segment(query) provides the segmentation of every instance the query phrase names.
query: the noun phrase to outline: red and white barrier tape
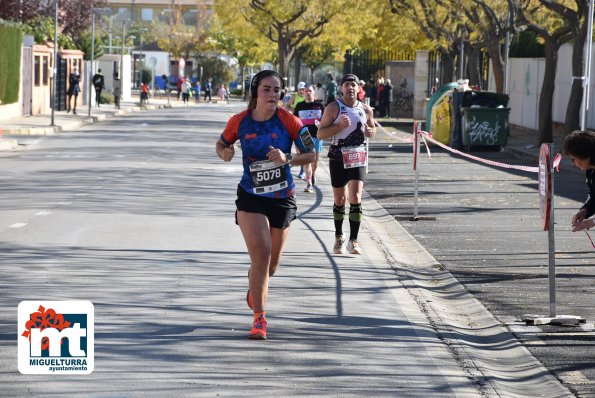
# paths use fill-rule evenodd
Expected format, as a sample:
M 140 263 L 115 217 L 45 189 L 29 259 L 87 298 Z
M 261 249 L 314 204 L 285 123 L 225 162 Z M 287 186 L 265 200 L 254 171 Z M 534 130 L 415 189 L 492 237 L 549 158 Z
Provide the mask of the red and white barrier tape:
M 499 162 L 492 161 L 477 157 L 460 151 L 443 144 L 433 139 L 430 133 L 419 129 L 419 133 L 424 140 L 428 139 L 427 140 L 449 151 L 457 154 L 477 161 L 486 164 L 493 166 L 500 167 L 508 169 L 514 169 L 529 172 L 538 173 L 540 168 L 535 167 L 516 165 L 511 165 Z M 556 158 L 558 163 L 554 159 L 555 166 L 559 165 L 560 159 L 558 158 L 559 154 Z M 430 156 L 429 147 L 426 142 L 426 148 Z
M 380 128 L 382 132 L 396 140 L 397 142 L 402 143 L 411 143 L 412 141 L 412 137 L 404 138 L 397 136 L 396 132 L 391 132 L 387 130 L 377 121 L 375 121 L 375 125 Z

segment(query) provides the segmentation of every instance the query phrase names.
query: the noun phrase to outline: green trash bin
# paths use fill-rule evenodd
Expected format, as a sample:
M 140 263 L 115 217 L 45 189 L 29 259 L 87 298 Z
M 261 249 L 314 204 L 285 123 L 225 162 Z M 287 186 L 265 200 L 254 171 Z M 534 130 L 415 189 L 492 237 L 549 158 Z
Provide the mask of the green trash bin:
M 467 148 L 474 146 L 495 146 L 501 148 L 506 146 L 509 133 L 509 124 L 508 119 L 510 108 L 500 107 L 495 108 L 482 106 L 476 107 L 462 107 L 462 137 L 463 145 Z

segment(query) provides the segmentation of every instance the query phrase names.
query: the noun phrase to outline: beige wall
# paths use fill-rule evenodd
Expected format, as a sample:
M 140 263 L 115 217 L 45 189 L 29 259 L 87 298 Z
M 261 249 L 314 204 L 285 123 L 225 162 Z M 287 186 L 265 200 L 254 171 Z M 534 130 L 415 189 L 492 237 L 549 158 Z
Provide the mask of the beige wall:
M 50 103 L 50 98 L 51 92 L 50 88 L 53 81 L 51 78 L 52 69 L 51 68 L 53 56 L 52 49 L 44 45 L 33 45 L 33 52 L 32 87 L 32 115 L 36 115 L 51 112 Z

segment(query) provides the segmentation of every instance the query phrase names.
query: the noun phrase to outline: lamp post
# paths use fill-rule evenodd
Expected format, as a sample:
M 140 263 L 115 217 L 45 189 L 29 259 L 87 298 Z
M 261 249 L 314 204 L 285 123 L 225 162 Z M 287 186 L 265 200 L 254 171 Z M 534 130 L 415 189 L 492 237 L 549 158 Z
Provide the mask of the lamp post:
M 91 64 L 89 69 L 88 88 L 88 116 L 91 117 L 92 98 L 92 94 L 93 84 L 92 80 L 94 65 L 94 56 L 95 46 L 94 48 L 95 40 L 95 17 L 96 15 L 94 7 L 92 10 L 92 35 L 91 58 Z
M 139 66 L 139 74 L 140 78 L 139 79 L 142 86 L 143 72 L 144 63 L 143 56 L 143 32 L 145 32 L 149 30 L 146 28 L 140 28 L 139 31 L 140 41 L 140 45 Z
M 58 58 L 58 0 L 55 0 L 54 3 L 55 7 L 54 30 L 54 52 L 53 85 L 54 89 L 53 98 L 53 104 L 51 114 L 51 126 L 55 126 L 55 109 L 57 105 L 57 91 L 58 89 L 57 80 L 58 64 L 57 66 Z
M 514 23 L 513 18 L 513 11 L 511 6 L 509 3 L 508 10 L 508 27 L 506 32 L 505 43 L 505 52 L 504 56 L 505 60 L 504 85 L 503 89 L 505 94 L 509 94 L 510 65 L 510 61 L 509 56 L 511 39 L 510 30 Z
M 96 15 L 111 15 L 111 9 L 107 8 L 92 8 L 92 31 L 91 60 L 91 64 L 89 73 L 88 86 L 88 116 L 91 117 L 92 97 L 92 91 L 93 87 L 92 78 L 94 70 L 94 63 L 95 41 L 95 25 Z M 96 99 L 97 103 L 100 99 Z
M 130 38 L 132 42 L 132 47 L 128 46 L 128 52 L 131 57 L 132 78 L 131 84 L 131 88 L 136 88 L 136 84 L 137 80 L 136 78 L 137 74 L 136 61 L 135 63 L 134 55 L 131 48 L 135 48 L 135 42 L 136 36 L 134 35 L 130 35 L 126 38 Z
M 121 103 L 121 99 L 123 95 L 124 91 L 124 86 L 123 65 L 124 46 L 125 34 L 125 27 L 127 20 L 122 20 L 122 36 L 121 49 L 120 70 L 120 105 Z
M 586 117 L 589 105 L 591 71 L 592 53 L 593 22 L 594 12 L 594 1 L 590 0 L 589 4 L 588 19 L 587 41 L 585 44 L 585 63 L 583 75 L 583 98 L 581 110 L 580 125 L 581 130 L 586 130 Z
M 166 82 L 167 100 L 167 106 L 170 107 L 170 84 L 169 80 L 171 76 L 171 67 L 172 45 L 173 23 L 173 13 L 175 0 L 172 0 L 171 5 L 169 16 L 169 37 L 168 60 L 168 65 L 169 75 Z

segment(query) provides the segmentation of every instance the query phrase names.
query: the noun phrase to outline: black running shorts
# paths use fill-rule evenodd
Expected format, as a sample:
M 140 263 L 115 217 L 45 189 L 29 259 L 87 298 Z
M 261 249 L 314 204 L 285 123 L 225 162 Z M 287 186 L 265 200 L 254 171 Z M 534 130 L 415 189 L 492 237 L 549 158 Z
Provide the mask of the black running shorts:
M 364 181 L 365 173 L 365 167 L 358 167 L 347 169 L 344 168 L 342 159 L 338 160 L 329 159 L 329 168 L 331 179 L 331 183 L 332 187 L 337 188 L 341 188 L 347 185 L 348 181 L 355 180 Z
M 266 216 L 271 227 L 281 229 L 286 229 L 295 218 L 296 220 L 297 206 L 295 197 L 285 198 L 271 198 L 248 193 L 242 188 L 239 185 L 237 191 L 236 207 L 238 211 L 242 211 L 262 214 Z M 236 213 L 236 224 L 238 224 L 237 217 L 237 210 Z

